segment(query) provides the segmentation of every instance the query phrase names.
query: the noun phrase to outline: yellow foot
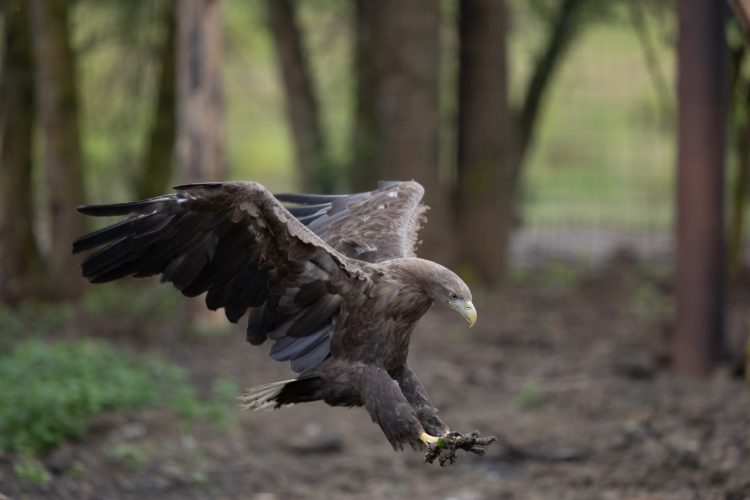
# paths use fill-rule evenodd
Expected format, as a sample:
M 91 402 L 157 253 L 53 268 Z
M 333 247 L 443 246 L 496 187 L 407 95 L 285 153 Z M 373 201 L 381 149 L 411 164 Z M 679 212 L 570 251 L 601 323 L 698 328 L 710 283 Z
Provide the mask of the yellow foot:
M 433 436 L 426 433 L 427 432 L 422 432 L 419 436 L 419 438 L 424 444 L 428 446 L 431 444 L 437 444 L 440 439 L 440 437 Z

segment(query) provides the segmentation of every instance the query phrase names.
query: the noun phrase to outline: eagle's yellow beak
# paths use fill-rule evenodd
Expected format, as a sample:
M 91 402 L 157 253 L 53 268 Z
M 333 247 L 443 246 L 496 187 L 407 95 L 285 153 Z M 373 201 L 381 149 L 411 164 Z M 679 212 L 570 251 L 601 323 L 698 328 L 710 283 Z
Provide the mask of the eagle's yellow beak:
M 466 320 L 471 328 L 474 325 L 477 319 L 477 312 L 472 302 L 470 301 L 462 302 L 464 301 L 456 301 L 451 303 L 452 307 L 460 313 Z

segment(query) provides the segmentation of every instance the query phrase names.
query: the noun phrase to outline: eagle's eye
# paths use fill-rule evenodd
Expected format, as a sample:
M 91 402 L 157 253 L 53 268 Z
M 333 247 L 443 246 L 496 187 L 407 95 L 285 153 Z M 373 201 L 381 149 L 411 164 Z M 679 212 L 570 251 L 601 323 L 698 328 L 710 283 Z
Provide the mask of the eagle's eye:
M 458 299 L 458 296 L 454 293 L 450 293 L 449 296 L 449 300 L 453 301 Z

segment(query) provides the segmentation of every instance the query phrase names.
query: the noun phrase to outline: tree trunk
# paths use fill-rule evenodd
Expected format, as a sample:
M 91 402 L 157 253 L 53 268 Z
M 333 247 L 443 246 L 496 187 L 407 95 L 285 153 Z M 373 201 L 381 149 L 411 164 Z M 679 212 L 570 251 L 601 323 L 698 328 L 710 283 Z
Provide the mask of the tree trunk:
M 177 7 L 177 89 L 178 93 L 177 118 L 177 157 L 183 182 L 218 181 L 226 177 L 222 142 L 223 98 L 221 72 L 222 48 L 221 4 L 220 0 L 178 0 Z
M 181 182 L 221 181 L 226 178 L 226 168 L 224 163 L 222 126 L 223 116 L 223 97 L 221 73 L 222 43 L 221 2 L 217 0 L 178 0 L 177 5 L 177 160 Z M 223 315 L 206 310 L 203 296 L 186 301 L 177 332 L 185 332 L 191 319 L 198 330 L 215 330 L 224 324 Z
M 473 271 L 473 275 L 488 285 L 496 284 L 504 275 L 513 220 L 513 210 L 516 187 L 513 162 L 510 154 L 510 119 L 507 94 L 506 15 L 503 0 L 462 0 L 460 4 L 459 21 L 460 51 L 458 135 L 457 232 L 460 241 L 475 243 L 462 245 L 459 251 L 460 263 Z
M 6 2 L 4 11 L 5 29 L 4 53 L 2 63 L 2 80 L 0 84 L 0 127 L 2 131 L 0 165 L 0 232 L 3 236 L 0 242 L 0 299 L 8 303 L 16 303 L 32 291 L 35 271 L 40 265 L 39 255 L 33 232 L 34 211 L 32 197 L 32 148 L 34 113 L 34 98 L 32 56 L 27 3 L 22 0 L 17 2 Z
M 45 179 L 47 184 L 50 234 L 49 259 L 49 294 L 57 299 L 73 298 L 80 295 L 84 282 L 80 275 L 78 261 L 71 253 L 71 242 L 85 232 L 84 218 L 76 212 L 76 206 L 84 203 L 84 192 L 74 53 L 71 49 L 68 25 L 68 2 L 64 0 L 30 0 L 35 62 L 36 96 L 44 146 Z
M 450 239 L 447 235 L 447 190 L 441 185 L 438 174 L 440 118 L 439 100 L 440 18 L 440 3 L 433 0 L 372 0 L 380 10 L 371 20 L 376 44 L 375 62 L 378 73 L 374 80 L 374 88 L 369 99 L 373 99 L 376 107 L 376 120 L 372 138 L 375 148 L 373 156 L 374 171 L 379 179 L 398 180 L 415 179 L 424 185 L 426 192 L 426 203 L 432 207 L 429 213 L 430 222 L 421 232 L 424 244 L 421 254 L 429 259 L 446 260 L 451 254 Z M 360 92 L 360 98 L 368 98 Z
M 547 40 L 539 52 L 519 109 L 511 112 L 507 99 L 507 81 L 505 10 L 503 0 L 462 0 L 460 4 L 459 36 L 461 45 L 459 78 L 458 157 L 458 174 L 456 190 L 456 221 L 461 242 L 484 241 L 483 245 L 468 245 L 460 251 L 461 264 L 473 269 L 475 275 L 486 284 L 495 284 L 502 278 L 508 263 L 511 236 L 519 210 L 521 175 L 526 156 L 531 146 L 544 100 L 558 68 L 568 53 L 580 25 L 579 13 L 586 0 L 562 0 L 550 22 Z
M 313 80 L 305 53 L 301 34 L 291 0 L 266 0 L 270 28 L 274 40 L 286 97 L 286 109 L 293 138 L 297 167 L 302 189 L 309 191 L 332 192 L 339 184 L 336 171 L 327 152 L 324 132 Z
M 379 87 L 378 78 L 381 72 L 378 57 L 378 46 L 381 37 L 379 32 L 382 10 L 378 2 L 371 0 L 354 0 L 354 19 L 355 43 L 353 61 L 353 73 L 355 80 L 354 111 L 352 121 L 354 125 L 352 133 L 352 149 L 353 153 L 348 175 L 349 183 L 354 191 L 370 191 L 379 179 L 379 175 L 376 169 L 376 163 L 378 112 L 377 101 L 373 97 Z
M 136 180 L 136 192 L 139 198 L 146 198 L 156 196 L 165 193 L 168 188 L 173 169 L 174 161 L 176 126 L 176 74 L 175 69 L 176 43 L 176 13 L 172 2 L 166 2 L 164 16 L 165 36 L 160 56 L 161 66 L 161 72 L 158 85 L 152 126 L 148 138 L 147 147 L 140 175 Z

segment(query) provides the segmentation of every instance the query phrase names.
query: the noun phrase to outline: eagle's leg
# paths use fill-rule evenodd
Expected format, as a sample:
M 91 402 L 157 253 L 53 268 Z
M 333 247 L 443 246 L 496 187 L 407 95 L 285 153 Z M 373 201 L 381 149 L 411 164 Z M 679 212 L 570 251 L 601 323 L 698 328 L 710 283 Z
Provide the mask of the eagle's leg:
M 449 433 L 449 428 L 438 416 L 438 409 L 432 405 L 422 384 L 414 372 L 405 364 L 392 374 L 393 378 L 397 381 L 402 392 L 416 412 L 422 426 L 426 432 L 425 435 L 435 439 L 431 441 L 426 441 L 420 438 L 426 444 L 433 444 L 439 438 Z
M 458 450 L 462 450 L 479 455 L 485 454 L 484 448 L 495 441 L 495 437 L 480 437 L 479 432 L 475 431 L 467 434 L 456 432 L 450 432 L 448 428 L 438 417 L 438 411 L 430 402 L 423 386 L 412 370 L 405 364 L 392 374 L 406 398 L 415 410 L 424 430 L 419 436 L 420 441 L 428 448 L 424 460 L 430 464 L 437 459 L 441 466 L 452 463 L 456 460 Z
M 382 368 L 372 365 L 365 365 L 359 375 L 359 391 L 365 407 L 375 423 L 379 425 L 394 449 L 403 449 L 404 443 L 415 448 L 426 444 L 421 437 L 425 433 L 415 410 L 405 397 L 396 381 Z

